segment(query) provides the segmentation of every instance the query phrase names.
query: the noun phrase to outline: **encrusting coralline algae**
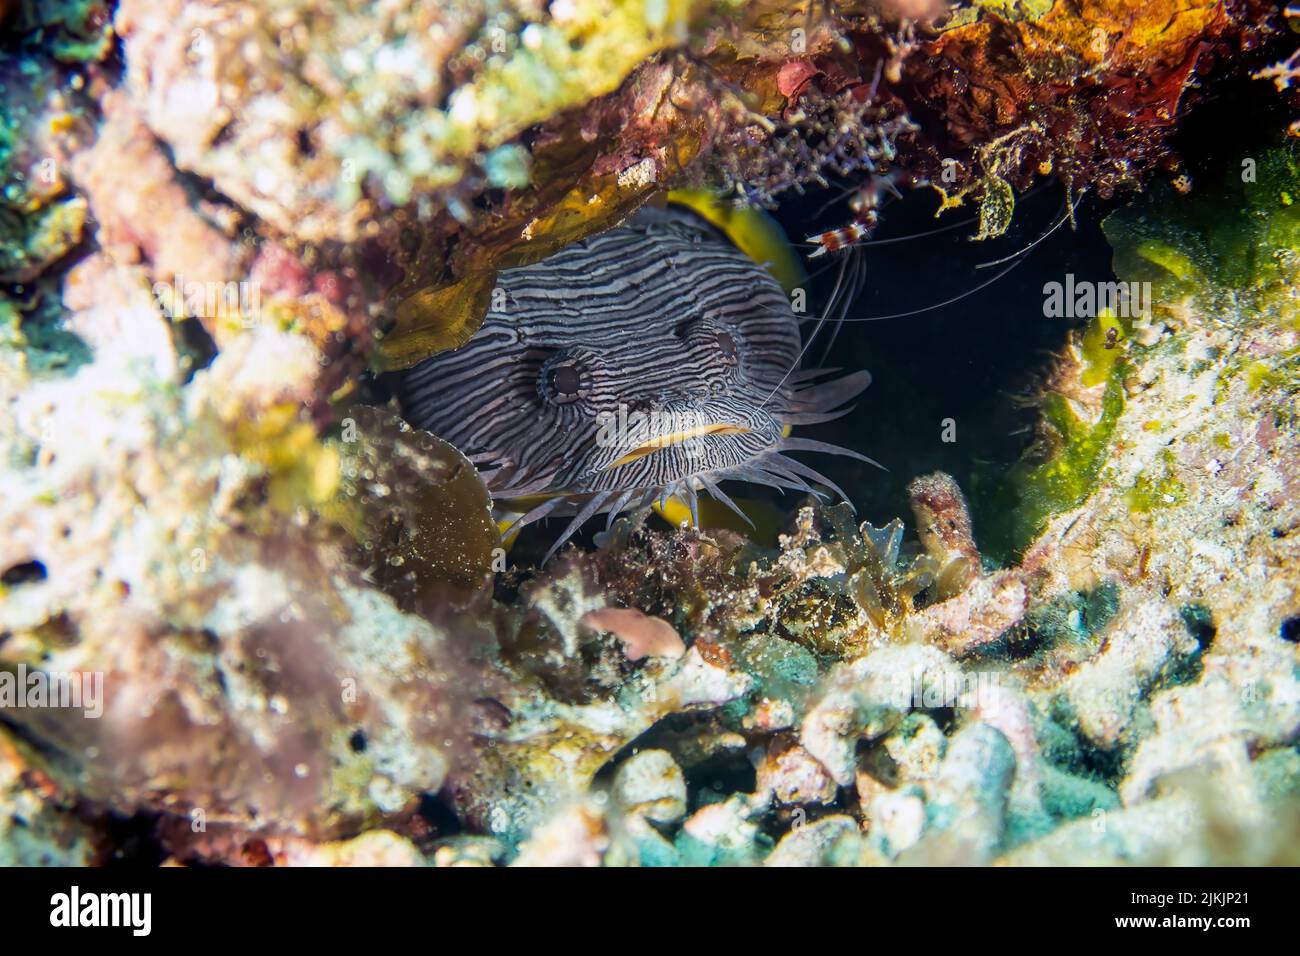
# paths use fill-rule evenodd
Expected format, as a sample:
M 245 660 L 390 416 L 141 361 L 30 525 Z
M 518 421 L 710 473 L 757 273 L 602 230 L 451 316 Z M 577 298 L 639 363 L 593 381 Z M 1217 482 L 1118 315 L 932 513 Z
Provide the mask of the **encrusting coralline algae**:
M 1300 803 L 1300 461 L 1297 150 L 1282 144 L 1249 155 L 1251 176 L 1187 186 L 1168 137 L 1205 86 L 1258 72 L 1288 52 L 1273 13 L 1249 2 L 974 4 L 949 17 L 883 0 L 812 14 L 803 5 L 617 2 L 404 4 L 301 0 L 290 5 L 86 1 L 7 13 L 18 40 L 0 56 L 0 280 L 0 670 L 103 674 L 104 715 L 26 707 L 0 713 L 0 863 L 90 863 L 114 858 L 114 821 L 138 822 L 157 860 L 242 864 L 585 865 L 1193 864 L 1294 862 Z M 467 341 L 488 308 L 496 270 L 527 264 L 622 220 L 666 187 L 720 185 L 759 205 L 837 177 L 889 168 L 974 207 L 978 235 L 1001 232 L 1031 181 L 1055 174 L 1071 196 L 1152 187 L 1105 220 L 1118 280 L 1151 284 L 1149 310 L 1090 318 L 1040 368 L 1034 441 L 1024 458 L 975 490 L 939 471 L 907 476 L 908 515 L 868 515 L 798 495 L 782 502 L 779 540 L 719 527 L 675 528 L 642 511 L 539 568 L 524 567 L 502 541 L 474 463 L 449 444 L 409 428 L 371 387 L 370 375 Z M 1017 69 L 987 57 L 995 36 Z

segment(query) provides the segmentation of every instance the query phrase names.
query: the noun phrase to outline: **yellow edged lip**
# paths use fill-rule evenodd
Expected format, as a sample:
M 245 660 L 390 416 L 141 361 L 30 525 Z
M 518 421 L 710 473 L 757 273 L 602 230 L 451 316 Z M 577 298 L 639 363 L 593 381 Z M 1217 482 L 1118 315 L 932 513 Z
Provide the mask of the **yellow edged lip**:
M 711 424 L 656 437 L 619 458 L 602 469 L 607 470 L 619 467 L 663 449 L 696 438 L 712 435 L 743 434 L 752 430 L 748 428 L 730 424 Z

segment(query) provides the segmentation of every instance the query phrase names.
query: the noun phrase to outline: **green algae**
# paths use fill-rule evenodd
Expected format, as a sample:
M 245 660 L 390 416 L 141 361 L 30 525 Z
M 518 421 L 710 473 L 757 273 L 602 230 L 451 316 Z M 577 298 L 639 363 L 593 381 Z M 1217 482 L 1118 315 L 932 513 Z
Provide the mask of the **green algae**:
M 81 104 L 84 79 L 60 64 L 99 60 L 107 53 L 112 36 L 111 19 L 103 2 L 68 2 L 25 3 L 12 17 L 13 44 L 0 52 L 0 282 L 28 284 L 69 255 L 82 240 L 90 211 L 86 197 L 71 194 L 57 154 L 60 145 L 86 128 L 86 113 Z
M 771 849 L 775 842 L 766 834 L 746 832 L 757 828 L 743 825 L 716 842 L 703 840 L 684 828 L 677 834 L 674 844 L 680 865 L 694 867 L 731 867 L 756 865 Z
M 1237 364 L 1238 369 L 1246 376 L 1247 385 L 1252 393 L 1258 394 L 1264 392 L 1282 392 L 1289 395 L 1300 393 L 1300 349 L 1292 349 L 1282 353 L 1278 359 L 1270 362 L 1256 360 Z
M 1109 311 L 1102 311 L 1086 328 L 1080 342 L 1080 351 L 1084 366 L 1080 376 L 1080 383 L 1086 387 L 1098 386 L 1110 379 L 1124 353 L 1119 343 L 1128 335 L 1127 323 Z
M 1112 363 L 1101 403 L 1101 416 L 1093 423 L 1080 416 L 1065 395 L 1054 392 L 1044 397 L 1041 407 L 1044 423 L 1053 435 L 1055 450 L 1049 457 L 1039 460 L 1024 459 L 1010 468 L 992 495 L 994 508 L 987 524 L 987 549 L 996 557 L 1007 559 L 1022 552 L 1052 517 L 1082 504 L 1095 488 L 1107 460 L 1112 437 L 1124 406 L 1124 392 L 1120 377 L 1121 363 Z
M 1276 315 L 1280 305 L 1295 309 L 1284 294 L 1294 283 L 1300 247 L 1300 150 L 1293 144 L 1243 158 L 1219 188 L 1181 200 L 1169 187 L 1157 188 L 1150 196 L 1107 217 L 1102 228 L 1114 249 L 1114 271 L 1127 280 L 1152 282 L 1154 303 L 1167 309 L 1188 296 L 1196 300 L 1203 314 L 1214 314 L 1229 300 L 1242 310 L 1242 295 L 1249 297 L 1249 311 L 1259 311 L 1263 320 Z
M 958 7 L 952 10 L 951 15 L 941 28 L 942 32 L 952 31 L 977 21 L 983 16 L 992 15 L 1009 22 L 1037 22 L 1050 11 L 1055 4 L 1055 0 L 976 0 L 971 4 Z
M 1293 747 L 1286 747 L 1273 750 L 1260 756 L 1252 766 L 1253 774 L 1264 792 L 1275 799 L 1283 799 L 1300 797 L 1300 752 Z
M 978 9 L 994 13 L 1004 19 L 1011 21 L 1026 21 L 1033 22 L 1040 19 L 1054 6 L 1054 0 L 976 0 L 974 7 Z
M 1219 187 L 1185 198 L 1166 186 L 1108 217 L 1102 227 L 1114 251 L 1113 270 L 1121 282 L 1150 283 L 1152 311 L 1181 324 L 1189 314 L 1206 317 L 1197 321 L 1223 321 L 1223 315 L 1251 315 L 1253 321 L 1294 328 L 1299 320 L 1293 291 L 1300 271 L 1300 148 L 1290 144 L 1244 158 Z M 1078 384 L 1086 388 L 1106 385 L 1098 418 L 1087 420 L 1061 392 L 1050 392 L 1041 399 L 1041 414 L 1050 438 L 1046 458 L 1040 448 L 989 483 L 986 530 L 988 551 L 1003 560 L 1018 556 L 1053 516 L 1082 504 L 1102 478 L 1115 428 L 1124 407 L 1122 377 L 1127 366 L 1140 364 L 1151 348 L 1181 348 L 1181 338 L 1148 347 L 1131 341 L 1134 322 L 1104 311 L 1091 321 L 1076 344 L 1079 360 Z M 1221 393 L 1237 375 L 1244 375 L 1252 391 L 1292 395 L 1300 390 L 1299 351 L 1265 361 L 1243 356 L 1225 361 L 1211 354 L 1200 362 L 1205 368 L 1222 361 Z M 1155 466 L 1137 477 L 1125 498 L 1132 511 L 1141 514 L 1183 503 L 1187 495 L 1168 451 Z M 1154 420 L 1143 427 L 1156 430 L 1163 424 Z
M 111 13 L 105 0 L 35 0 L 19 4 L 11 29 L 23 36 L 24 43 L 29 46 L 41 45 L 58 60 L 65 63 L 82 63 L 102 60 L 112 49 L 114 38 Z
M 1147 514 L 1157 509 L 1182 504 L 1186 499 L 1186 489 L 1178 478 L 1173 453 L 1167 448 L 1161 450 L 1158 466 L 1139 475 L 1134 484 L 1124 495 L 1131 512 L 1141 514 Z
M 16 355 L 27 373 L 35 377 L 71 373 L 91 359 L 90 350 L 80 338 L 62 328 L 62 313 L 57 292 L 47 283 L 39 283 L 25 299 L 0 297 L 0 355 Z
M 1015 517 L 1019 532 L 1030 537 L 1036 534 L 1050 517 L 1081 504 L 1094 487 L 1104 465 L 1115 426 L 1124 407 L 1124 391 L 1118 375 L 1120 366 L 1118 349 L 1105 347 L 1106 328 L 1115 328 L 1118 321 L 1104 313 L 1092 321 L 1084 334 L 1081 349 L 1084 362 L 1079 380 L 1086 387 L 1106 383 L 1101 405 L 1101 417 L 1091 423 L 1078 414 L 1069 400 L 1059 392 L 1045 396 L 1042 409 L 1045 422 L 1059 437 L 1059 453 L 1036 465 L 1019 465 L 1012 469 L 1011 478 L 1021 501 Z
M 11 208 L 0 206 L 0 276 L 20 279 L 31 278 L 68 253 L 80 241 L 88 212 L 88 205 L 84 197 L 67 197 L 24 215 Z
M 1249 321 L 1293 331 L 1300 328 L 1300 311 L 1294 291 L 1300 279 L 1300 147 L 1293 143 L 1241 158 L 1219 187 L 1175 203 L 1165 190 L 1110 216 L 1102 226 L 1115 251 L 1115 271 L 1152 284 L 1154 308 L 1178 316 L 1189 314 L 1180 304 L 1191 301 L 1194 314 L 1210 317 L 1206 321 L 1225 321 L 1221 316 L 1249 317 Z M 1240 376 L 1254 395 L 1272 395 L 1279 423 L 1296 421 L 1294 396 L 1300 393 L 1300 349 L 1291 348 L 1265 360 L 1246 355 L 1228 357 L 1216 386 L 1216 399 L 1221 399 Z M 1137 489 L 1137 504 L 1157 504 L 1167 490 L 1154 489 L 1154 499 Z
M 20 99 L 21 85 L 41 83 L 41 69 L 35 61 L 18 59 L 6 54 L 0 54 L 0 163 L 0 280 L 7 282 L 31 281 L 46 265 L 65 254 L 79 238 L 86 216 L 86 201 L 79 197 L 53 202 L 33 177 L 34 170 L 22 169 L 20 154 L 30 133 L 29 125 L 31 106 Z

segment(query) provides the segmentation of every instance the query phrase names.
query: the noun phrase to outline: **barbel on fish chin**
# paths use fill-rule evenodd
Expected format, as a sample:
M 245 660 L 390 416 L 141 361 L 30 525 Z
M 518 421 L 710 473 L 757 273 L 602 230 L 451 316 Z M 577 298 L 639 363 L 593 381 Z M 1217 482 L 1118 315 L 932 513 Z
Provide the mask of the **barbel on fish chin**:
M 790 426 L 831 420 L 851 410 L 842 407 L 870 384 L 866 371 L 816 384 L 829 370 L 797 370 L 800 348 L 799 321 L 779 283 L 711 226 L 685 210 L 645 208 L 622 227 L 576 242 L 540 263 L 499 274 L 505 304 L 489 312 L 477 334 L 462 349 L 436 355 L 390 378 L 406 420 L 455 445 L 476 463 L 495 501 L 543 499 L 517 519 L 513 531 L 553 513 L 577 512 L 547 555 L 547 559 L 592 516 L 605 513 L 610 524 L 620 512 L 675 497 L 686 502 L 698 524 L 697 492 L 702 490 L 745 518 L 717 483 L 737 480 L 808 492 L 812 480 L 844 493 L 821 473 L 784 453 L 794 451 L 827 452 L 875 462 L 847 448 L 789 436 Z M 614 424 L 633 421 L 662 423 L 635 429 Z

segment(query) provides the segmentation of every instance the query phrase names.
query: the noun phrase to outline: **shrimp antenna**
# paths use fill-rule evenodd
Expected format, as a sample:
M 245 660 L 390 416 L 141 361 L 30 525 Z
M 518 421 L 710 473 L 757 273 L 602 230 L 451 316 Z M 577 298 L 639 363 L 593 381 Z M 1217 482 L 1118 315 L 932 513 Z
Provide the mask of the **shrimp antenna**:
M 836 339 L 842 327 L 849 308 L 859 295 L 866 280 L 866 271 L 863 254 L 860 247 L 855 247 L 849 250 L 849 279 L 839 303 L 831 303 L 838 308 L 839 314 L 833 325 L 828 341 L 817 364 L 824 367 L 829 358 Z
M 1065 222 L 1073 219 L 1075 211 L 1082 200 L 1084 191 L 1082 189 L 1072 203 L 1066 203 L 1067 208 L 1059 219 L 1045 232 L 1022 249 L 1012 255 L 977 265 L 976 269 L 1011 263 L 987 280 L 960 294 L 930 305 L 918 309 L 884 315 L 840 319 L 841 323 L 846 322 L 857 322 L 880 321 L 917 315 L 945 307 L 970 296 L 995 283 L 1006 275 L 1027 258 L 1029 252 L 1060 228 Z
M 818 318 L 817 323 L 790 367 L 759 406 L 761 411 L 799 366 L 830 314 L 837 306 L 841 306 L 841 314 L 837 324 L 843 321 L 843 313 L 847 307 L 842 305 L 841 291 L 845 286 L 846 273 L 851 257 L 847 255 L 841 259 L 839 272 L 826 307 Z
M 918 309 L 884 315 L 842 319 L 841 323 L 854 322 L 852 323 L 879 321 L 912 316 L 939 309 L 959 301 L 997 282 L 1025 260 L 1023 256 L 1016 259 L 1004 269 L 986 281 L 960 294 L 939 302 Z

